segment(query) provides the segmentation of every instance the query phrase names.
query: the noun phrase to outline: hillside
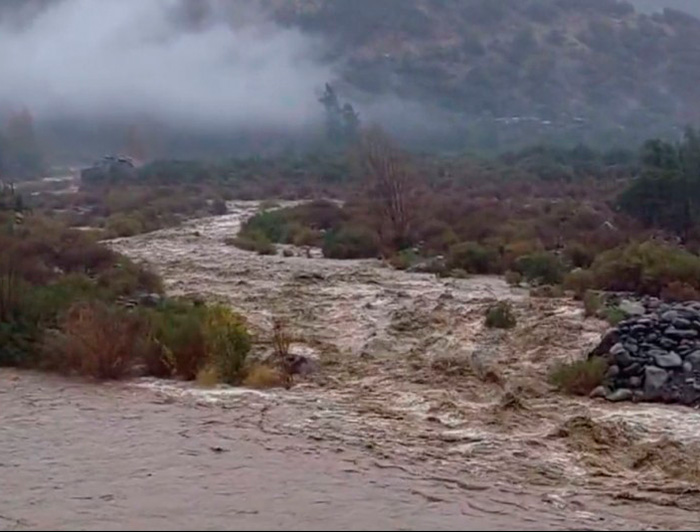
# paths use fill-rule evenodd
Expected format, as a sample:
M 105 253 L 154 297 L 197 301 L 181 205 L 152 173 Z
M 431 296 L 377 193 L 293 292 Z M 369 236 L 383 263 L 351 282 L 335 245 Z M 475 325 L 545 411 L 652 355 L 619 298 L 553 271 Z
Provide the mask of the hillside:
M 300 2 L 285 0 L 263 0 L 283 23 L 323 37 L 327 43 L 326 57 L 342 64 L 341 82 L 346 92 L 357 95 L 395 95 L 410 101 L 419 101 L 468 120 L 478 118 L 512 125 L 530 121 L 543 131 L 560 128 L 607 130 L 620 134 L 671 132 L 671 127 L 700 120 L 700 110 L 696 104 L 700 95 L 700 20 L 672 9 L 650 15 L 637 12 L 631 4 L 608 0 L 475 0 L 468 2 L 458 0 L 307 0 Z

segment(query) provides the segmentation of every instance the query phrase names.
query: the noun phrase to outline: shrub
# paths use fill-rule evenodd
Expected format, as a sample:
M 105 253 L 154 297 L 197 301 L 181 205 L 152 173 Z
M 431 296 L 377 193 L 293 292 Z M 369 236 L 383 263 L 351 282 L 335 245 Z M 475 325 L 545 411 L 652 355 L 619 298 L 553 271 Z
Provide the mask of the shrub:
M 328 258 L 344 259 L 375 258 L 379 253 L 379 244 L 376 234 L 367 228 L 362 226 L 354 226 L 346 225 L 337 230 L 327 232 L 325 236 L 322 250 L 324 256 Z
M 100 379 L 118 379 L 124 376 L 132 367 L 135 358 L 145 346 L 147 324 L 136 315 L 102 303 L 92 302 L 90 303 L 77 303 L 69 309 L 63 325 L 63 350 L 57 353 L 53 363 L 57 369 L 75 371 L 80 374 Z
M 547 285 L 549 284 L 532 287 L 530 290 L 530 297 L 549 298 L 560 298 L 564 296 L 564 292 L 563 288 L 559 285 Z
M 247 251 L 253 251 L 261 255 L 273 255 L 276 253 L 276 249 L 273 243 L 261 232 L 249 232 L 244 235 L 240 235 L 232 239 L 227 239 L 226 243 Z
M 505 279 L 507 283 L 511 286 L 519 286 L 522 281 L 522 275 L 518 272 L 510 270 L 505 273 Z
M 551 253 L 545 252 L 539 252 L 521 257 L 516 260 L 516 268 L 524 277 L 527 281 L 540 284 L 546 284 L 555 285 L 561 282 L 563 274 L 563 268 L 559 259 Z
M 580 360 L 568 363 L 562 363 L 555 366 L 551 372 L 549 377 L 549 381 L 560 390 L 566 393 L 574 395 L 589 395 L 594 389 L 602 384 L 606 374 L 608 366 L 607 362 L 601 357 L 595 357 L 588 360 Z
M 446 266 L 450 269 L 462 269 L 469 273 L 478 274 L 483 274 L 496 272 L 500 271 L 500 262 L 498 254 L 494 251 L 483 246 L 475 242 L 464 242 L 450 247 Z
M 510 329 L 515 327 L 517 322 L 511 303 L 506 301 L 502 301 L 489 308 L 486 313 L 485 325 L 490 328 Z
M 197 374 L 196 381 L 199 386 L 204 387 L 210 388 L 216 386 L 220 381 L 220 377 L 217 369 L 214 365 L 210 364 L 200 369 Z
M 218 199 L 213 200 L 211 204 L 211 213 L 214 215 L 224 215 L 228 213 L 228 209 L 225 201 L 221 198 L 216 198 Z
M 661 291 L 660 295 L 663 300 L 672 302 L 695 301 L 700 300 L 700 291 L 689 284 L 679 281 L 670 281 Z
M 242 318 L 224 306 L 216 306 L 207 309 L 204 327 L 204 337 L 209 360 L 216 369 L 220 380 L 228 384 L 236 384 L 241 380 L 246 359 L 251 347 L 251 340 L 245 324 Z
M 292 339 L 287 330 L 285 323 L 280 319 L 275 319 L 273 325 L 272 343 L 275 356 L 283 358 L 289 355 Z
M 584 311 L 584 316 L 589 317 L 597 316 L 603 304 L 599 295 L 591 290 L 587 290 L 583 297 Z
M 568 290 L 573 290 L 575 298 L 580 300 L 584 297 L 588 290 L 594 286 L 595 282 L 593 273 L 589 270 L 577 269 L 570 272 L 564 277 L 563 286 Z
M 572 243 L 565 248 L 565 255 L 573 268 L 588 268 L 593 263 L 595 256 L 595 252 L 581 244 L 577 243 Z
M 615 326 L 617 325 L 626 318 L 625 314 L 620 308 L 616 307 L 606 307 L 603 311 L 603 315 L 610 325 Z
M 106 229 L 109 237 L 129 237 L 140 233 L 144 231 L 144 225 L 141 219 L 134 216 L 119 213 L 109 217 L 106 222 Z
M 405 270 L 409 268 L 418 262 L 420 258 L 416 252 L 412 249 L 407 249 L 398 252 L 389 257 L 388 261 L 391 266 L 399 270 Z
M 592 268 L 596 286 L 601 289 L 615 291 L 627 291 L 656 296 L 660 296 L 662 291 L 673 283 L 679 283 L 695 289 L 700 288 L 700 257 L 670 245 L 651 241 L 634 243 L 607 251 L 598 256 L 594 262 Z
M 257 389 L 261 389 L 286 386 L 287 380 L 283 374 L 279 369 L 263 364 L 256 364 L 249 369 L 244 380 L 243 384 L 248 387 Z
M 149 312 L 153 339 L 160 348 L 160 352 L 149 352 L 147 366 L 151 369 L 155 368 L 156 374 L 160 374 L 164 371 L 163 366 L 171 368 L 172 373 L 186 380 L 192 380 L 196 378 L 198 372 L 207 362 L 207 349 L 204 331 L 204 325 L 206 317 L 206 308 L 201 306 L 195 306 L 185 301 L 168 301 L 162 307 Z

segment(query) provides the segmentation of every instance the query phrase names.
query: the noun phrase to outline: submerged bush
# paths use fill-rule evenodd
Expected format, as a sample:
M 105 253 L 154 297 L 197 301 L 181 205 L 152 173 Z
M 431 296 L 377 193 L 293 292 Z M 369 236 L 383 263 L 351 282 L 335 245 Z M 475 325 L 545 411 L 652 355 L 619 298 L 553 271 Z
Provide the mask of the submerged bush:
M 328 258 L 342 259 L 376 258 L 379 253 L 379 243 L 376 234 L 368 228 L 360 226 L 342 226 L 340 229 L 326 233 L 323 245 L 323 255 Z
M 560 390 L 566 393 L 574 395 L 589 395 L 594 389 L 602 384 L 606 374 L 608 366 L 607 362 L 601 357 L 595 357 L 588 360 L 582 360 L 566 363 L 561 363 L 555 366 L 552 370 L 549 377 L 549 381 Z
M 227 239 L 226 243 L 247 251 L 252 251 L 262 255 L 272 255 L 276 253 L 276 249 L 273 243 L 261 232 L 249 232 L 244 235 L 240 235 L 231 239 Z
M 511 303 L 507 301 L 502 301 L 490 307 L 486 312 L 485 325 L 490 328 L 510 329 L 516 327 L 517 321 Z

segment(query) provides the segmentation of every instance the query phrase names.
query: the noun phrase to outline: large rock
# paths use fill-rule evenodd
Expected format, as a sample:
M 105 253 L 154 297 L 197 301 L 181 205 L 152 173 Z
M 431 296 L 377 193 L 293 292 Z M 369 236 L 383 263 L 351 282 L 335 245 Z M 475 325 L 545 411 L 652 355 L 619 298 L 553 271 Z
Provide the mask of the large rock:
M 619 303 L 618 308 L 628 316 L 641 316 L 645 314 L 646 310 L 643 304 L 638 302 L 633 301 L 628 299 L 624 299 Z
M 655 364 L 662 368 L 679 368 L 682 366 L 683 362 L 682 358 L 678 354 L 674 352 L 668 352 L 670 353 L 658 354 L 653 357 Z
M 631 390 L 624 388 L 620 388 L 609 394 L 605 397 L 607 401 L 614 402 L 620 402 L 627 401 L 631 400 L 633 396 L 633 392 Z
M 644 390 L 645 398 L 652 400 L 657 398 L 661 395 L 663 388 L 669 377 L 668 371 L 654 366 L 648 366 L 645 368 L 644 385 Z

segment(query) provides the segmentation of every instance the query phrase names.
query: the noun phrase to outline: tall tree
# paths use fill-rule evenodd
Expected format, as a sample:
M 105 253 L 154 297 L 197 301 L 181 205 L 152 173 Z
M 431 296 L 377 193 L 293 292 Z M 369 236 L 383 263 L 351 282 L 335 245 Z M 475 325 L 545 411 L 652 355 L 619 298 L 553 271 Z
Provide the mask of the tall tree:
M 407 157 L 381 129 L 375 127 L 367 131 L 362 135 L 360 143 L 360 159 L 367 184 L 366 190 L 379 218 L 378 231 L 380 240 L 384 248 L 390 251 L 397 251 L 410 245 L 411 216 L 409 204 L 411 181 Z

